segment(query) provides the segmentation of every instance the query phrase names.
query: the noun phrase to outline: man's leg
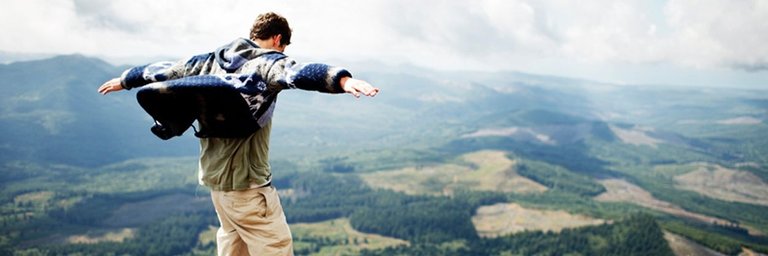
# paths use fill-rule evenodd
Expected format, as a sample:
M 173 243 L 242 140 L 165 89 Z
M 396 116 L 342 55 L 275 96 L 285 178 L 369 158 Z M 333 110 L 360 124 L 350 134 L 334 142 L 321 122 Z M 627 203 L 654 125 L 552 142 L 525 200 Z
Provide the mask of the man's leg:
M 276 189 L 270 185 L 266 187 L 237 191 L 225 192 L 221 198 L 224 214 L 219 214 L 222 219 L 225 214 L 241 240 L 247 245 L 247 249 L 250 255 L 293 255 L 292 238 Z
M 229 217 L 226 214 L 226 207 L 222 204 L 223 198 L 225 192 L 217 191 L 211 191 L 212 201 L 218 217 L 220 225 L 216 235 L 217 247 L 217 255 L 222 256 L 229 256 L 248 255 L 247 246 L 238 233 Z

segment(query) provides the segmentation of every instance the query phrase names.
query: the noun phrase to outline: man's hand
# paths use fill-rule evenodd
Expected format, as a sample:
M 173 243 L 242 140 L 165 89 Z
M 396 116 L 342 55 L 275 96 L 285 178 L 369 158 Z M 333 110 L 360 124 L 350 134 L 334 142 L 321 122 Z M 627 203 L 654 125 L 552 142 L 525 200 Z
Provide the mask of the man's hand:
M 98 92 L 104 95 L 111 92 L 119 91 L 124 89 L 121 84 L 120 78 L 114 78 L 106 82 L 98 88 Z
M 380 90 L 380 89 L 372 86 L 372 85 L 365 81 L 348 77 L 343 77 L 340 81 L 341 86 L 344 91 L 353 95 L 359 98 L 361 94 L 367 96 L 372 97 L 376 95 Z

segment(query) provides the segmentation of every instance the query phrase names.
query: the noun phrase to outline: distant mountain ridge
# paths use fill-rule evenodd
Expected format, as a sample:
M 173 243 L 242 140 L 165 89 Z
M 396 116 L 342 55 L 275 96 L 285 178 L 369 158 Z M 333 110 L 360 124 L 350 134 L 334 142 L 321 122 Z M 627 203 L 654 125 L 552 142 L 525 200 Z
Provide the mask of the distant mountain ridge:
M 685 147 L 692 147 L 706 152 L 707 143 L 689 136 L 698 136 L 676 115 L 667 115 L 669 108 L 689 113 L 690 122 L 708 122 L 721 126 L 716 122 L 745 116 L 741 114 L 730 115 L 715 109 L 740 109 L 760 107 L 765 100 L 758 97 L 746 98 L 753 92 L 692 88 L 675 88 L 665 89 L 635 86 L 621 86 L 592 81 L 513 72 L 484 73 L 480 72 L 441 72 L 422 69 L 406 70 L 355 70 L 356 75 L 382 88 L 382 93 L 375 98 L 357 100 L 347 95 L 330 95 L 296 90 L 281 92 L 274 120 L 272 146 L 274 155 L 281 157 L 304 156 L 327 157 L 348 152 L 418 146 L 450 144 L 466 135 L 489 130 L 520 129 L 508 139 L 533 143 L 549 141 L 559 146 L 598 137 L 606 143 L 620 143 L 615 132 L 622 131 Z M 157 156 L 192 156 L 197 154 L 198 145 L 191 132 L 180 138 L 162 142 L 149 132 L 152 121 L 135 102 L 133 91 L 114 93 L 104 97 L 95 91 L 102 82 L 119 75 L 127 67 L 117 67 L 99 59 L 78 55 L 65 55 L 47 59 L 0 64 L 0 161 L 30 161 L 95 166 L 112 163 L 138 157 Z M 751 122 L 765 122 L 766 115 L 752 115 Z M 637 125 L 646 127 L 652 130 L 634 132 L 628 128 Z M 625 130 L 610 129 L 621 126 Z
M 7 64 L 15 62 L 27 61 L 44 59 L 49 58 L 56 56 L 55 54 L 37 53 L 18 53 L 12 52 L 0 51 L 0 64 Z
M 0 149 L 0 157 L 3 161 L 20 160 L 92 166 L 105 164 L 139 156 L 150 156 L 161 152 L 165 154 L 193 154 L 195 150 L 184 150 L 182 146 L 174 150 L 167 147 L 157 147 L 160 143 L 154 138 L 150 137 L 148 131 L 151 121 L 137 106 L 132 94 L 126 93 L 103 96 L 96 92 L 96 88 L 105 81 L 120 74 L 123 68 L 113 66 L 101 60 L 80 55 L 64 55 L 42 60 L 26 61 L 0 65 L 0 129 L 3 145 Z M 154 147 L 159 149 L 147 150 Z M 177 149 L 182 152 L 174 153 Z

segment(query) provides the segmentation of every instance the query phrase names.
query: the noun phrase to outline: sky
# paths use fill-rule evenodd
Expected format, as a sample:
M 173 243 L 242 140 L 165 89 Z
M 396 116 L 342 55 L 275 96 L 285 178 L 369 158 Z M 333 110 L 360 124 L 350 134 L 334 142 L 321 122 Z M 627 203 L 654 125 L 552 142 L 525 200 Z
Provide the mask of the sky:
M 439 70 L 472 71 L 513 71 L 562 76 L 625 84 L 695 85 L 768 89 L 768 0 L 450 0 L 363 0 L 353 1 L 331 0 L 218 0 L 0 0 L 0 52 L 30 54 L 82 54 L 106 59 L 116 64 L 155 60 L 159 58 L 174 59 L 210 51 L 238 37 L 247 37 L 251 24 L 259 13 L 273 11 L 287 17 L 293 30 L 292 43 L 285 52 L 301 61 L 335 62 L 353 66 L 362 63 L 375 63 L 393 67 L 413 66 Z

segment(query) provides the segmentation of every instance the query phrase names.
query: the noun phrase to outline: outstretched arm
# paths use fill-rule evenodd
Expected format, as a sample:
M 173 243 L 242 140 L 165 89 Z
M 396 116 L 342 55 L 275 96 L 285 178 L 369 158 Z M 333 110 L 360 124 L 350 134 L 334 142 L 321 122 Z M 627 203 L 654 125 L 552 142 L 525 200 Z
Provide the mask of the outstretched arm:
M 319 63 L 299 63 L 289 58 L 284 58 L 279 60 L 270 68 L 268 78 L 268 83 L 273 84 L 279 84 L 284 89 L 300 89 L 334 94 L 347 93 L 351 94 L 357 98 L 361 95 L 373 97 L 379 93 L 380 89 L 373 86 L 366 81 L 352 78 L 351 73 L 342 68 Z
M 198 55 L 176 62 L 163 61 L 141 66 L 134 67 L 127 70 L 118 78 L 114 78 L 106 82 L 99 87 L 98 92 L 102 94 L 106 94 L 112 92 L 139 87 L 143 86 L 150 83 L 166 81 L 199 74 L 205 65 L 210 65 L 214 57 L 212 53 Z

